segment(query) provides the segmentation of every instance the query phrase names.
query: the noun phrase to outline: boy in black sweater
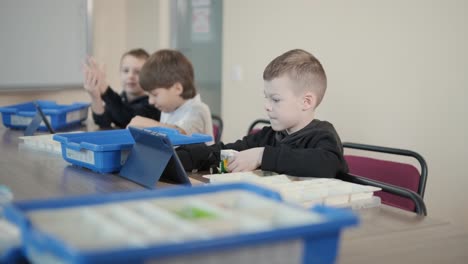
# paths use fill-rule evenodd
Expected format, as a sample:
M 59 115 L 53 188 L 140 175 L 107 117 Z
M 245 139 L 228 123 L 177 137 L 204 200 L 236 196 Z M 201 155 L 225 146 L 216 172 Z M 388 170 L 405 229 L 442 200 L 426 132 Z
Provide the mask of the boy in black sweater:
M 311 54 L 303 50 L 296 49 L 287 52 L 272 60 L 264 71 L 263 76 L 265 87 L 264 91 L 266 100 L 265 108 L 272 126 L 265 127 L 258 133 L 246 136 L 242 139 L 230 144 L 218 143 L 210 146 L 200 145 L 184 146 L 177 149 L 177 153 L 186 170 L 204 170 L 218 164 L 220 160 L 220 150 L 225 149 L 231 149 L 239 151 L 233 157 L 229 159 L 227 168 L 231 172 L 251 171 L 260 168 L 264 170 L 295 176 L 310 177 L 336 177 L 339 173 L 347 172 L 347 165 L 344 159 L 341 141 L 333 126 L 328 122 L 315 119 L 315 109 L 320 103 L 325 93 L 327 80 L 324 70 L 320 62 Z
M 110 128 L 114 125 L 121 128 L 125 128 L 135 116 L 140 116 L 156 120 L 160 120 L 160 111 L 148 102 L 148 97 L 139 84 L 139 74 L 142 67 L 150 55 L 144 49 L 133 49 L 123 54 L 120 63 L 120 77 L 123 90 L 119 96 L 107 83 L 104 71 L 93 58 L 89 58 L 87 64 L 84 65 L 84 75 L 85 79 L 84 86 L 91 98 L 91 107 L 94 121 L 100 128 L 105 129 Z

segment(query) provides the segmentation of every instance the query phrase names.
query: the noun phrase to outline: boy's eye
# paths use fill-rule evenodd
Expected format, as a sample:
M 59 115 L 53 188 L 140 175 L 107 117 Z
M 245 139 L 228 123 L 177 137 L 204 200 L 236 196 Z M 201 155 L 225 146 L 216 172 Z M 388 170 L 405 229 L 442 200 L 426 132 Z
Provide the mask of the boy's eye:
M 272 98 L 272 101 L 276 103 L 280 101 L 280 99 L 276 98 Z
M 281 100 L 278 98 L 269 96 L 265 94 L 264 97 L 265 99 L 269 99 L 273 101 L 277 101 Z

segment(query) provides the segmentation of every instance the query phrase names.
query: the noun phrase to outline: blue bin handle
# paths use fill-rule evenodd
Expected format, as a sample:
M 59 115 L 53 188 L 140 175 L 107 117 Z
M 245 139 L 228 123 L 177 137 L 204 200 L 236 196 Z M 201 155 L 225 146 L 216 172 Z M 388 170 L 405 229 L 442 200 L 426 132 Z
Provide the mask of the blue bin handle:
M 74 142 L 70 142 L 68 143 L 67 143 L 66 147 L 73 150 L 80 151 L 82 149 L 81 144 L 76 143 Z
M 34 117 L 36 115 L 36 111 L 18 111 L 17 114 L 22 116 L 29 117 Z

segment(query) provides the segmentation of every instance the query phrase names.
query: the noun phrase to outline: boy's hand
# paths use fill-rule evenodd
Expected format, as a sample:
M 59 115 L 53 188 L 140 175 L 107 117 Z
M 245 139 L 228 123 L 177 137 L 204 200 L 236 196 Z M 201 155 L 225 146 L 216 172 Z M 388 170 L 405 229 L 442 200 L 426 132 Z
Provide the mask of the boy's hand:
M 257 147 L 259 148 L 254 148 L 242 151 L 235 153 L 233 157 L 229 159 L 228 166 L 228 172 L 239 172 L 252 171 L 260 167 L 264 149 L 264 147 Z
M 127 126 L 127 127 L 131 126 L 136 127 L 152 127 L 161 126 L 161 123 L 153 119 L 148 118 L 140 116 L 134 116 L 136 117 L 132 118 L 130 122 Z
M 97 81 L 98 83 L 97 76 L 88 68 L 87 64 L 85 67 L 84 65 L 84 78 L 85 76 L 84 83 L 84 88 L 92 98 L 100 98 L 101 93 L 100 92 L 96 87 Z
M 85 76 L 84 85 L 85 90 L 93 97 L 96 98 L 101 96 L 107 89 L 108 85 L 106 81 L 106 77 L 105 73 L 104 66 L 100 66 L 93 57 L 89 57 L 87 61 L 83 66 L 84 78 Z

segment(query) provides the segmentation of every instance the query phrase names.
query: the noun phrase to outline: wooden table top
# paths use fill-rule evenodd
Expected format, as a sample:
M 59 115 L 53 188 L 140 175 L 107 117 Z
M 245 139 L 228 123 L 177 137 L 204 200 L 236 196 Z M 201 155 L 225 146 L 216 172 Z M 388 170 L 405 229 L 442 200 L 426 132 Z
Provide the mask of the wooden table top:
M 466 263 L 468 258 L 468 233 L 446 221 L 421 216 L 395 208 L 383 205 L 376 208 L 366 209 L 358 211 L 361 222 L 359 227 L 347 230 L 343 233 L 339 256 L 339 263 L 434 263 Z M 0 184 L 8 186 L 12 191 L 16 200 L 71 196 L 76 195 L 142 190 L 146 188 L 120 177 L 116 174 L 101 174 L 70 165 L 59 155 L 19 147 L 21 140 L 17 138 L 24 132 L 0 127 Z M 193 184 L 199 184 L 206 181 L 200 174 L 190 174 Z M 164 183 L 158 183 L 157 188 L 168 185 Z

